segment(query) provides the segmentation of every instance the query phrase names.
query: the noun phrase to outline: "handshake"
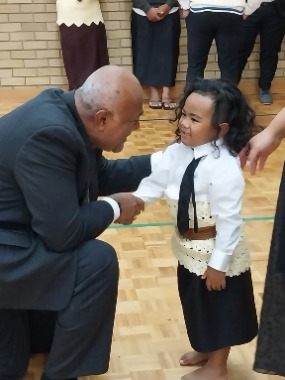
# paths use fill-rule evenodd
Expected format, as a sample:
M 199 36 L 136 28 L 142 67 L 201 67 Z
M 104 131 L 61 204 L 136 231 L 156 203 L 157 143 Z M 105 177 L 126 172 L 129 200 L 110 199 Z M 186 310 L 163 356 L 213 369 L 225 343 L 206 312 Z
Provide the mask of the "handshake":
M 124 224 L 131 224 L 135 220 L 136 216 L 140 214 L 141 211 L 144 211 L 144 207 L 145 205 L 143 200 L 134 196 L 133 194 L 129 193 L 116 193 L 111 196 L 112 200 L 113 199 L 119 204 L 121 213 L 119 218 L 115 221 L 115 223 Z

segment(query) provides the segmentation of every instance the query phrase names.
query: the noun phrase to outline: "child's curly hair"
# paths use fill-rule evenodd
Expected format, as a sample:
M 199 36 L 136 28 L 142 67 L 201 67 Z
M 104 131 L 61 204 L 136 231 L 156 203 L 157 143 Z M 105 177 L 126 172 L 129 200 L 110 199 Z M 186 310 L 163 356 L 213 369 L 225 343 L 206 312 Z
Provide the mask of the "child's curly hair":
M 255 128 L 255 113 L 246 100 L 244 96 L 238 88 L 227 80 L 219 79 L 197 79 L 186 87 L 175 112 L 176 116 L 173 121 L 178 121 L 181 117 L 186 100 L 191 93 L 196 93 L 209 97 L 213 100 L 214 114 L 213 112 L 212 122 L 213 128 L 217 130 L 216 138 L 213 142 L 215 147 L 220 130 L 219 124 L 223 123 L 228 123 L 229 129 L 225 136 L 223 137 L 224 143 L 229 149 L 232 155 L 236 156 L 246 145 L 252 136 Z M 179 139 L 179 128 L 174 132 Z

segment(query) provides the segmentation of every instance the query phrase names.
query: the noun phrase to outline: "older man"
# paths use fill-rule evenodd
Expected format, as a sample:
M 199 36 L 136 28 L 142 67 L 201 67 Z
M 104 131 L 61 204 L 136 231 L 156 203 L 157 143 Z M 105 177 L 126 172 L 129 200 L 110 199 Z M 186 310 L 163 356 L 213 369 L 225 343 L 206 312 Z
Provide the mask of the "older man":
M 129 159 L 109 161 L 102 156 L 102 150 L 117 152 L 121 151 L 128 136 L 139 127 L 139 118 L 142 112 L 142 90 L 136 78 L 125 70 L 115 66 L 105 66 L 94 73 L 87 79 L 83 86 L 74 92 L 64 92 L 58 89 L 49 89 L 0 119 L 0 379 L 18 380 L 22 378 L 27 368 L 30 349 L 29 323 L 27 310 L 52 311 L 56 313 L 54 336 L 42 379 L 72 379 L 78 376 L 104 373 L 108 366 L 118 286 L 118 265 L 115 251 L 109 244 L 98 240 L 98 236 L 115 220 L 128 224 L 141 209 L 141 205 L 135 202 L 127 202 L 124 197 L 106 197 L 98 200 L 98 196 L 135 189 L 142 178 L 150 173 L 150 156 L 133 157 Z

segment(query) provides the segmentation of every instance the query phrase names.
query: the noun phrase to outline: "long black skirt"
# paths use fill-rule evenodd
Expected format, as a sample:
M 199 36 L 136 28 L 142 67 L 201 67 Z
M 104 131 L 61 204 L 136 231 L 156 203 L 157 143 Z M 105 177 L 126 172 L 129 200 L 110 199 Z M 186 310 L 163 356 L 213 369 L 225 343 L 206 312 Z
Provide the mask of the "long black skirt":
M 143 86 L 156 86 L 160 87 L 164 86 L 171 87 L 175 85 L 176 76 L 179 52 L 180 24 L 180 16 L 178 11 L 168 15 L 162 20 L 158 22 L 152 22 L 148 20 L 146 16 L 139 15 L 133 11 L 131 17 L 132 46 L 133 56 L 133 70 L 135 75 Z
M 285 377 L 285 165 L 284 167 L 279 192 L 272 237 L 264 291 L 260 323 L 254 366 L 254 370 L 261 373 L 274 374 Z
M 189 272 L 189 270 L 179 264 L 178 267 L 178 288 L 183 311 L 186 328 L 190 343 L 194 350 L 205 353 L 215 351 L 225 347 L 229 347 L 246 343 L 252 340 L 257 334 L 258 327 L 250 269 L 238 276 L 230 277 L 226 277 L 226 288 L 221 291 L 208 291 L 205 282 L 201 277 Z
M 105 26 L 101 21 L 97 26 L 94 22 L 89 26 L 83 24 L 79 27 L 75 25 L 67 26 L 63 24 L 59 27 L 63 60 L 66 73 L 69 85 L 69 90 L 77 89 L 82 85 L 89 75 L 99 68 L 109 64 L 109 59 L 107 45 L 107 38 Z

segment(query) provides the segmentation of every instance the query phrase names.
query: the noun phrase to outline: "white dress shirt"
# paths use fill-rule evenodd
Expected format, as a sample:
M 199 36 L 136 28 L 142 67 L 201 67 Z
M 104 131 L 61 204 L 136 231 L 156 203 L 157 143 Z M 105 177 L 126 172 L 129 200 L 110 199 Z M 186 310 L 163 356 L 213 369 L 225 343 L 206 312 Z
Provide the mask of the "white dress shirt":
M 228 269 L 231 257 L 240 240 L 240 229 L 242 221 L 241 215 L 242 199 L 244 187 L 244 181 L 240 165 L 239 158 L 231 155 L 227 147 L 222 144 L 222 141 L 218 141 L 216 149 L 211 143 L 196 147 L 194 149 L 181 143 L 176 143 L 170 146 L 164 151 L 160 160 L 156 160 L 152 173 L 149 177 L 143 179 L 134 195 L 140 198 L 147 204 L 156 201 L 164 196 L 169 203 L 178 202 L 180 186 L 185 170 L 194 157 L 196 158 L 203 157 L 200 162 L 195 172 L 194 183 L 196 200 L 197 204 L 207 202 L 210 208 L 210 212 L 216 224 L 216 238 L 212 239 L 214 243 L 213 249 L 211 253 L 208 265 L 218 270 L 226 272 Z
M 120 209 L 119 205 L 113 198 L 109 197 L 104 197 L 101 199 L 107 202 L 112 206 L 114 213 L 114 217 L 113 221 L 115 221 L 119 218 L 120 214 Z M 153 172 L 158 165 L 162 156 L 162 151 L 152 153 L 150 159 L 151 169 Z

